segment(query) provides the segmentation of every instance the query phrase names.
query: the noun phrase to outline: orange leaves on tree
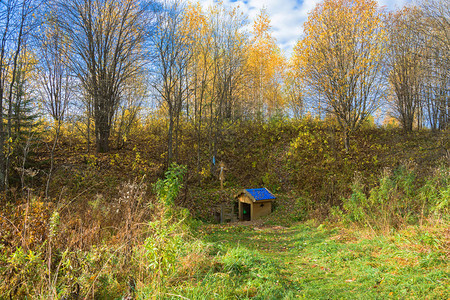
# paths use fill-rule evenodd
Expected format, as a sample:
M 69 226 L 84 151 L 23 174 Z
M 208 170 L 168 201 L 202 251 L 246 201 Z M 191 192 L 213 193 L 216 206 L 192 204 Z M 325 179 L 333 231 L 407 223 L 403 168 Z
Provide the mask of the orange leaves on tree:
M 253 25 L 253 36 L 248 51 L 248 64 L 249 76 L 252 86 L 251 96 L 255 102 L 255 110 L 263 113 L 265 109 L 270 116 L 277 109 L 283 107 L 283 100 L 281 87 L 281 83 L 283 79 L 285 65 L 285 61 L 280 49 L 277 45 L 275 39 L 271 34 L 271 29 L 270 20 L 265 10 L 261 10 Z
M 345 135 L 346 147 L 348 149 L 348 134 L 359 126 L 378 106 L 378 100 L 381 89 L 380 75 L 386 38 L 382 19 L 383 15 L 382 11 L 378 10 L 376 0 L 325 0 L 316 6 L 309 16 L 304 25 L 304 37 L 299 41 L 294 50 L 293 63 L 302 76 L 305 83 L 315 94 L 325 100 L 328 112 L 335 115 Z

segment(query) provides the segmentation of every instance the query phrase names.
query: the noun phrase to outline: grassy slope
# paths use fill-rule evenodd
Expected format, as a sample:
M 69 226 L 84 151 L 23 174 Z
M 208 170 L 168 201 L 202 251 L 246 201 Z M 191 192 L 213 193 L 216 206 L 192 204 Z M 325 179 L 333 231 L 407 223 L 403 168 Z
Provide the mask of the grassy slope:
M 179 162 L 188 166 L 186 189 L 182 191 L 182 205 L 187 207 L 197 216 L 204 216 L 204 203 L 221 202 L 233 195 L 236 190 L 243 188 L 265 186 L 282 197 L 291 199 L 305 196 L 310 202 L 306 208 L 310 211 L 324 209 L 326 215 L 328 207 L 340 204 L 340 197 L 349 195 L 349 185 L 356 171 L 361 172 L 368 186 L 376 184 L 380 173 L 386 167 L 394 169 L 400 164 L 410 160 L 416 164 L 421 176 L 429 175 L 445 154 L 445 149 L 450 147 L 450 135 L 444 133 L 418 132 L 407 135 L 397 130 L 370 128 L 359 131 L 352 138 L 352 148 L 347 154 L 342 147 L 341 134 L 325 123 L 306 120 L 302 121 L 283 121 L 259 124 L 251 122 L 243 122 L 224 129 L 223 135 L 219 140 L 216 161 L 224 161 L 226 165 L 225 177 L 225 187 L 228 192 L 219 191 L 218 172 L 210 174 L 210 159 L 207 149 L 208 141 L 204 140 L 199 163 L 197 159 L 195 134 L 189 127 L 184 128 L 179 151 Z M 101 194 L 106 199 L 113 199 L 121 183 L 142 178 L 145 174 L 147 182 L 154 182 L 164 174 L 166 151 L 165 131 L 149 127 L 139 131 L 138 135 L 129 137 L 125 147 L 106 154 L 86 154 L 82 142 L 63 137 L 56 154 L 54 175 L 50 189 L 51 198 L 76 198 L 76 204 L 82 204 Z M 26 184 L 33 184 L 36 191 L 40 191 L 46 182 L 45 172 L 41 172 Z M 44 146 L 37 154 L 39 167 L 44 170 L 49 166 L 48 155 Z
M 416 229 L 401 232 L 388 237 L 376 236 L 336 229 L 323 230 L 307 225 L 299 225 L 292 228 L 255 230 L 251 227 L 233 226 L 209 226 L 203 239 L 213 243 L 211 252 L 215 266 L 191 280 L 173 286 L 173 294 L 193 298 L 292 298 L 298 297 L 311 298 L 425 298 L 444 299 L 450 297 L 448 288 L 449 280 L 448 261 L 442 248 L 449 234 L 421 233 Z M 362 173 L 369 186 L 375 183 L 383 167 L 396 168 L 401 162 L 414 161 L 422 176 L 426 176 L 442 157 L 442 143 L 448 143 L 445 136 L 428 132 L 420 132 L 407 135 L 395 130 L 367 129 L 358 132 L 352 139 L 352 150 L 347 154 L 343 149 L 340 135 L 325 124 L 304 122 L 300 123 L 279 123 L 266 125 L 242 124 L 225 132 L 219 146 L 219 159 L 227 164 L 225 191 L 220 191 L 214 174 L 210 177 L 195 172 L 194 140 L 187 131 L 181 150 L 181 162 L 190 166 L 187 188 L 182 191 L 181 204 L 190 208 L 193 215 L 211 221 L 211 208 L 214 204 L 229 200 L 240 187 L 266 186 L 276 192 L 279 199 L 277 211 L 266 223 L 289 225 L 308 216 L 322 219 L 329 206 L 339 204 L 339 197 L 348 194 L 348 186 L 356 170 Z M 81 166 L 75 173 L 82 180 L 70 182 L 75 190 L 82 191 L 91 185 L 94 192 L 103 194 L 106 200 L 120 181 L 124 181 L 123 173 L 129 178 L 147 174 L 152 180 L 162 173 L 163 166 L 161 162 L 164 139 L 156 134 L 148 134 L 134 140 L 123 149 L 106 155 L 81 157 L 70 167 Z M 203 170 L 208 170 L 208 162 L 204 156 L 200 164 Z M 67 178 L 67 172 L 57 175 Z M 299 146 L 292 146 L 296 138 Z
M 212 299 L 282 299 L 302 298 L 309 299 L 446 299 L 450 296 L 450 271 L 448 263 L 448 245 L 442 244 L 442 239 L 432 238 L 429 232 L 416 227 L 387 236 L 379 236 L 358 231 L 353 231 L 323 226 L 316 227 L 310 222 L 289 228 L 280 227 L 228 226 L 208 226 L 204 228 L 204 238 L 213 244 L 217 253 L 216 260 L 220 266 L 217 270 L 197 279 L 185 286 L 179 286 L 173 291 L 173 295 L 181 295 L 193 299 L 207 298 Z M 438 236 L 450 233 L 442 228 L 434 233 Z
M 194 172 L 190 173 L 189 191 L 186 203 L 192 206 L 194 215 L 210 221 L 206 216 L 211 213 L 203 209 L 232 198 L 238 189 L 265 186 L 277 194 L 279 207 L 285 216 L 294 220 L 300 220 L 306 217 L 323 218 L 327 216 L 330 207 L 340 205 L 342 197 L 350 196 L 350 185 L 356 172 L 360 173 L 368 190 L 379 182 L 380 175 L 385 168 L 395 170 L 401 163 L 415 165 L 419 181 L 433 173 L 434 169 L 445 159 L 445 149 L 450 147 L 450 135 L 425 131 L 406 134 L 398 130 L 389 130 L 377 128 L 368 128 L 356 132 L 351 141 L 351 150 L 347 153 L 342 146 L 341 134 L 325 123 L 312 121 L 301 122 L 282 122 L 262 125 L 254 124 L 241 124 L 236 128 L 228 129 L 219 147 L 219 160 L 223 160 L 227 166 L 224 192 L 219 191 L 219 182 L 216 175 L 204 178 Z M 194 165 L 193 160 L 183 160 L 189 165 Z M 302 203 L 298 207 L 299 198 Z M 207 161 L 201 161 L 205 166 Z
M 172 294 L 201 299 L 208 298 L 222 299 L 255 297 L 261 299 L 302 297 L 307 298 L 428 298 L 445 299 L 450 297 L 448 288 L 449 280 L 448 254 L 450 233 L 442 229 L 413 227 L 383 237 L 356 231 L 302 224 L 289 228 L 265 228 L 256 231 L 253 227 L 209 225 L 204 228 L 205 234 L 202 239 L 211 242 L 210 253 L 211 264 L 184 281 L 176 281 L 171 288 Z M 330 206 L 339 205 L 341 197 L 349 194 L 349 186 L 355 171 L 361 172 L 368 186 L 373 186 L 383 168 L 394 168 L 404 161 L 415 161 L 421 177 L 427 176 L 442 159 L 445 147 L 449 148 L 449 135 L 418 132 L 408 135 L 395 130 L 366 129 L 354 134 L 351 152 L 344 152 L 340 135 L 325 124 L 306 121 L 301 123 L 239 124 L 226 130 L 219 146 L 217 161 L 224 160 L 227 166 L 225 191 L 220 191 L 216 174 L 204 174 L 196 171 L 195 138 L 186 130 L 180 151 L 180 162 L 189 166 L 188 178 L 178 203 L 191 209 L 194 216 L 210 221 L 211 212 L 206 210 L 216 203 L 229 200 L 239 188 L 266 186 L 276 192 L 279 200 L 276 212 L 266 223 L 287 226 L 310 217 L 323 221 Z M 64 139 L 56 157 L 56 170 L 49 190 L 55 202 L 66 204 L 61 214 L 61 242 L 74 239 L 74 248 L 86 250 L 93 245 L 114 244 L 126 222 L 142 223 L 149 219 L 144 212 L 139 218 L 127 220 L 118 208 L 125 204 L 120 201 L 122 183 L 145 177 L 150 184 L 163 174 L 165 145 L 164 132 L 158 132 L 149 128 L 136 137 L 131 137 L 124 148 L 100 155 L 87 155 L 79 143 Z M 49 217 L 39 211 L 27 220 L 37 232 L 34 243 L 39 244 L 46 238 Z M 11 220 L 20 225 L 26 210 L 11 205 Z M 45 184 L 44 171 L 28 181 L 39 192 Z M 48 154 L 44 148 L 38 155 L 41 169 L 48 167 Z M 207 155 L 202 152 L 201 169 L 207 170 L 209 161 Z M 19 238 L 11 238 L 11 245 L 15 245 Z M 121 288 L 125 289 L 126 283 L 120 281 Z M 170 299 L 178 296 L 165 295 Z

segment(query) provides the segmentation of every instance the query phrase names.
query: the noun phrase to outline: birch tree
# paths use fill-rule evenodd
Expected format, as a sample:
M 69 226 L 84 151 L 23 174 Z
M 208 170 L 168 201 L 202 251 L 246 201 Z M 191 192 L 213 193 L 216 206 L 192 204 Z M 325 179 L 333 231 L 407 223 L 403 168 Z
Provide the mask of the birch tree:
M 183 4 L 178 1 L 167 0 L 162 6 L 157 14 L 156 21 L 157 26 L 151 40 L 151 46 L 155 54 L 154 67 L 154 72 L 155 78 L 153 86 L 156 91 L 161 106 L 166 108 L 168 116 L 168 136 L 167 138 L 168 150 L 167 167 L 172 163 L 174 155 L 174 145 L 176 146 L 177 135 L 176 134 L 183 105 L 186 100 L 188 87 L 187 84 L 187 74 L 189 58 L 191 56 L 189 31 L 184 26 L 185 21 Z
M 450 126 L 450 5 L 449 1 L 443 0 L 424 0 L 417 3 L 420 10 L 420 18 L 418 24 L 414 29 L 416 35 L 425 36 L 424 41 L 421 46 L 425 51 L 423 57 L 426 61 L 424 65 L 424 82 L 422 95 L 431 128 L 443 130 Z
M 412 132 L 414 121 L 418 118 L 421 107 L 421 89 L 423 85 L 424 71 L 425 66 L 424 61 L 425 48 L 423 46 L 423 35 L 414 32 L 419 17 L 417 9 L 412 8 L 406 8 L 394 13 L 389 16 L 387 26 L 388 30 L 387 65 L 387 76 L 392 92 L 392 105 L 394 109 L 396 117 L 406 132 Z
M 274 38 L 271 33 L 270 18 L 265 10 L 261 10 L 254 22 L 253 27 L 251 43 L 248 52 L 248 68 L 251 87 L 251 97 L 255 101 L 254 106 L 256 112 L 262 116 L 266 114 L 270 117 L 275 111 L 283 106 L 282 91 L 281 89 L 282 77 L 284 69 L 284 60 Z
M 307 21 L 304 25 L 304 35 L 294 49 L 296 64 L 306 85 L 311 91 L 311 96 L 324 99 L 326 111 L 334 116 L 339 124 L 344 135 L 344 148 L 349 150 L 350 134 L 361 125 L 366 118 L 377 109 L 382 90 L 381 77 L 386 39 L 382 19 L 382 13 L 377 7 L 377 2 L 372 0 L 325 0 L 316 6 L 309 16 Z

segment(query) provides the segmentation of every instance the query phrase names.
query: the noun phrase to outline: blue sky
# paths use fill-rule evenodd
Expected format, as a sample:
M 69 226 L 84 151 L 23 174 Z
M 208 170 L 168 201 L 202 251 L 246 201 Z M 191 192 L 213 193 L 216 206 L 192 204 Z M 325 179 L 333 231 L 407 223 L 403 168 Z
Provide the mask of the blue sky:
M 302 24 L 307 18 L 308 12 L 312 10 L 319 1 L 319 0 L 238 0 L 223 0 L 224 4 L 234 6 L 239 5 L 241 11 L 247 15 L 251 25 L 256 16 L 262 8 L 265 8 L 270 16 L 273 31 L 273 35 L 276 39 L 279 46 L 283 50 L 287 57 L 291 55 L 293 46 L 302 34 Z M 378 0 L 379 5 L 385 7 L 389 10 L 403 6 L 411 0 Z M 199 0 L 205 7 L 216 0 Z

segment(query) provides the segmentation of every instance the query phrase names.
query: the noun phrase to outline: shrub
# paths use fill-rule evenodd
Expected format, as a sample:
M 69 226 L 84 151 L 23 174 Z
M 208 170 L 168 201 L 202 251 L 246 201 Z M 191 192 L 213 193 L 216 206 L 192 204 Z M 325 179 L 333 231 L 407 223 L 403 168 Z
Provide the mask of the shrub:
M 422 214 L 431 213 L 438 216 L 449 216 L 450 200 L 450 168 L 443 166 L 435 169 L 433 176 L 427 180 L 425 184 L 420 190 L 418 195 L 422 202 Z
M 1 217 L 0 222 L 7 229 L 20 237 L 15 239 L 7 239 L 13 244 L 10 248 L 0 244 L 0 275 L 6 279 L 0 282 L 0 299 L 11 297 L 16 298 L 27 298 L 42 297 L 48 299 L 56 299 L 67 297 L 119 298 L 127 294 L 142 293 L 153 297 L 163 295 L 170 287 L 171 282 L 180 276 L 177 271 L 186 257 L 202 256 L 205 245 L 189 237 L 189 226 L 193 222 L 187 222 L 190 218 L 187 210 L 175 207 L 174 203 L 182 186 L 184 166 L 172 165 L 166 173 L 166 179 L 161 179 L 154 185 L 157 196 L 156 202 L 146 197 L 146 184 L 142 181 L 129 182 L 122 185 L 116 199 L 105 199 L 99 196 L 87 206 L 87 221 L 93 223 L 83 231 L 69 230 L 71 221 L 65 219 L 68 215 L 61 215 L 61 208 L 46 204 L 38 199 L 15 208 L 9 219 Z M 148 215 L 148 205 L 151 209 L 152 220 L 142 225 L 144 217 Z M 182 276 L 192 273 L 185 268 L 189 266 L 185 263 Z M 85 240 L 82 246 L 77 246 L 78 240 Z M 105 223 L 115 225 L 104 228 Z
M 377 186 L 373 187 L 367 194 L 365 191 L 365 187 L 360 173 L 356 172 L 351 187 L 352 193 L 350 197 L 342 199 L 343 203 L 343 210 L 334 207 L 333 213 L 347 223 L 355 223 L 363 226 L 367 226 L 375 230 L 380 230 L 387 231 L 391 229 L 396 229 L 412 223 L 416 223 L 419 217 L 421 221 L 432 213 L 439 216 L 447 214 L 449 206 L 449 182 L 448 169 L 438 169 L 433 176 L 425 181 L 422 186 L 416 178 L 414 170 L 411 166 L 402 166 L 393 172 L 388 169 L 384 170 Z

